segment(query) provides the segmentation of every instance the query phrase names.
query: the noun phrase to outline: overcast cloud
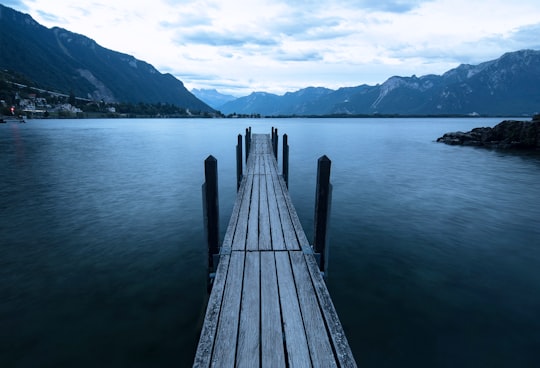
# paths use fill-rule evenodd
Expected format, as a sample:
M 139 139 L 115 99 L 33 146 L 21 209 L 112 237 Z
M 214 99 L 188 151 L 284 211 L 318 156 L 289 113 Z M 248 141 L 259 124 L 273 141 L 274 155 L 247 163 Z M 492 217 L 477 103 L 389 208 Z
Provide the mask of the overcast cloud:
M 210 0 L 129 0 L 121 1 L 99 0 L 76 1 L 70 0 L 10 0 L 1 3 L 31 15 L 38 22 L 48 27 L 57 26 L 90 37 L 104 47 L 130 54 L 155 66 L 159 71 L 172 73 L 189 88 L 215 88 L 224 93 L 244 96 L 252 91 L 263 91 L 281 94 L 310 86 L 339 87 L 381 83 L 393 75 L 411 75 L 440 74 L 462 63 L 478 63 L 499 57 L 503 53 L 527 48 L 540 50 L 540 2 L 536 0 L 396 0 L 389 1 L 369 0 L 316 1 Z

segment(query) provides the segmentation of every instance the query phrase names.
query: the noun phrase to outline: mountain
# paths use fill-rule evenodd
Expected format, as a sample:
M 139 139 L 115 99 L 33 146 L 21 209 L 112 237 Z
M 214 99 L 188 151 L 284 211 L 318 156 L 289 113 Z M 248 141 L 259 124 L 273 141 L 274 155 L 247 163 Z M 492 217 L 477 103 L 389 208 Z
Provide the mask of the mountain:
M 219 92 L 215 89 L 197 89 L 195 88 L 190 91 L 198 98 L 213 108 L 219 110 L 219 107 L 228 102 L 232 101 L 236 99 L 236 97 L 229 95 L 223 94 Z
M 213 109 L 190 93 L 181 82 L 170 74 L 162 74 L 151 65 L 132 56 L 104 48 L 91 39 L 57 27 L 49 29 L 36 22 L 29 15 L 21 13 L 0 4 L 0 68 L 21 73 L 33 81 L 41 88 L 67 93 L 73 92 L 76 96 L 105 102 L 156 103 L 168 103 L 195 111 L 211 112 Z
M 246 114 L 259 113 L 263 115 L 294 115 L 292 114 L 303 115 L 312 114 L 318 106 L 313 106 L 313 102 L 326 98 L 335 91 L 329 89 L 320 87 L 310 87 L 294 92 L 289 92 L 282 96 L 264 92 L 254 92 L 247 96 L 239 98 L 225 104 L 220 107 L 222 113 L 229 114 L 233 113 L 242 114 Z
M 366 114 L 435 115 L 460 114 L 501 115 L 532 115 L 540 110 L 540 51 L 530 50 L 523 50 L 504 54 L 500 58 L 477 65 L 461 65 L 441 75 L 432 75 L 404 77 L 393 76 L 382 84 L 374 86 L 363 85 L 332 90 L 311 87 L 281 96 L 258 92 L 225 104 L 220 108 L 223 113 L 274 115 L 320 115 L 341 114 L 345 115 Z

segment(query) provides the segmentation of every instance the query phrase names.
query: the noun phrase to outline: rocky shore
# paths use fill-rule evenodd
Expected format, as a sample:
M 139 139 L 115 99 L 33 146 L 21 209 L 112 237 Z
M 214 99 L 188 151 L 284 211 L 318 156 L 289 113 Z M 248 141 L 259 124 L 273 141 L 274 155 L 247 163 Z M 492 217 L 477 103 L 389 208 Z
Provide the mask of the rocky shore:
M 437 141 L 451 145 L 476 146 L 481 147 L 505 149 L 517 149 L 540 150 L 540 116 L 537 115 L 530 121 L 505 120 L 493 127 L 483 127 L 475 128 L 468 132 L 455 132 L 447 133 L 437 139 Z

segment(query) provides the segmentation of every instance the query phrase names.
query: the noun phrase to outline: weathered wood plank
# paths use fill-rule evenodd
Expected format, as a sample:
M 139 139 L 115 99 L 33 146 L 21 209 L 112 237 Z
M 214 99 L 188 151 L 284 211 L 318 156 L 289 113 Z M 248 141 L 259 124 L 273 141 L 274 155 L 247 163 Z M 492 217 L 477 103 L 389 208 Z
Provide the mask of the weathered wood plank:
M 244 276 L 240 317 L 237 352 L 236 357 L 236 367 L 243 367 L 250 368 L 259 366 L 260 354 L 260 313 L 261 309 L 260 300 L 260 252 L 247 252 L 245 258 Z
M 249 207 L 249 213 L 247 233 L 247 238 L 246 249 L 250 251 L 258 250 L 259 236 L 259 189 L 260 175 L 253 175 L 253 179 L 251 195 L 251 199 Z
M 275 259 L 273 252 L 260 252 L 261 256 L 261 339 L 261 347 L 262 367 L 285 367 L 285 356 L 283 340 L 283 334 L 279 299 L 277 279 Z
M 249 215 L 249 205 L 252 188 L 253 180 L 253 174 L 248 174 L 245 179 L 246 183 L 243 192 L 238 194 L 243 197 L 241 203 L 239 217 L 244 220 L 239 221 L 236 227 L 233 239 L 232 250 L 244 250 L 246 245 L 247 229 L 249 223 L 243 219 L 248 219 Z M 250 155 L 250 161 L 252 158 Z
M 290 216 L 290 212 L 285 200 L 285 196 L 289 196 L 283 189 L 280 183 L 279 176 L 275 171 L 268 180 L 272 180 L 275 192 L 274 197 L 280 214 L 281 224 L 284 240 L 285 245 L 288 250 L 298 250 L 300 249 L 293 224 Z
M 288 252 L 275 252 L 276 263 L 280 300 L 282 311 L 285 343 L 287 351 L 287 357 L 289 365 L 293 367 L 311 367 L 311 361 L 301 313 L 296 292 L 295 284 L 292 271 Z
M 219 318 L 218 328 L 215 343 L 211 364 L 214 367 L 233 367 L 235 363 L 235 359 L 238 333 L 242 288 L 244 265 L 244 252 L 232 252 L 229 264 L 229 271 L 226 278 L 225 288 L 222 296 L 223 300 Z
M 275 199 L 275 190 L 273 180 L 266 174 L 266 181 L 268 196 L 269 217 L 270 221 L 270 226 L 272 245 L 272 250 L 283 250 L 286 248 L 283 235 L 279 210 L 277 203 Z M 265 159 L 268 164 L 270 155 L 265 155 Z
M 216 276 L 210 297 L 208 303 L 205 316 L 205 321 L 201 333 L 193 366 L 199 368 L 210 366 L 212 355 L 222 303 L 222 302 L 229 266 L 230 255 L 222 255 L 217 269 Z
M 246 174 L 248 171 L 250 166 L 253 164 L 252 159 L 256 150 L 252 149 L 253 145 L 253 141 L 251 139 L 246 141 L 246 146 L 248 145 L 250 146 L 249 153 L 246 157 Z
M 311 356 L 313 361 L 318 365 L 324 367 L 337 367 L 336 361 L 333 354 L 332 348 L 319 305 L 308 269 L 302 252 L 290 252 L 290 256 L 298 297 Z
M 278 165 L 276 160 L 274 156 L 273 149 L 270 142 L 270 146 L 269 148 L 271 159 L 268 161 L 271 166 L 272 173 L 275 172 L 277 173 L 278 171 Z
M 268 199 L 268 194 L 266 182 L 267 178 L 265 174 L 260 180 L 259 191 L 259 201 L 260 199 L 259 208 L 259 250 L 271 250 L 271 236 L 269 212 Z M 261 160 L 261 172 L 265 173 L 266 167 L 265 163 L 264 165 L 264 160 Z
M 233 238 L 238 221 L 239 217 L 240 210 L 243 197 L 240 193 L 244 193 L 247 180 L 247 177 L 244 177 L 240 185 L 238 192 L 237 197 L 234 204 L 231 216 L 224 239 L 222 245 L 222 249 L 224 248 L 229 250 L 232 249 L 232 244 Z
M 287 190 L 287 194 L 284 198 L 286 202 L 293 225 L 295 229 L 297 238 L 301 247 L 310 247 L 310 244 L 304 232 L 300 221 L 291 199 Z M 283 179 L 281 177 L 279 181 L 283 190 L 285 191 L 286 185 Z
M 271 175 L 271 167 L 269 161 L 269 154 L 265 154 L 261 156 L 261 161 L 264 169 L 263 171 L 264 175 Z
M 336 352 L 340 367 L 349 367 L 353 368 L 357 366 L 341 324 L 327 288 L 322 277 L 313 254 L 304 254 L 309 272 L 321 307 L 328 331 L 332 340 L 333 346 Z
M 259 174 L 264 174 L 263 170 L 265 169 L 263 168 L 262 167 L 262 162 L 261 155 L 257 155 L 257 164 L 255 173 L 261 175 Z
M 270 142 L 269 135 L 265 134 L 253 134 L 253 139 L 257 141 L 256 146 L 256 150 L 254 151 L 258 154 L 264 154 L 271 153 L 270 147 L 269 144 Z
M 253 174 L 257 175 L 261 174 L 260 169 L 260 155 L 258 154 L 256 154 L 254 158 L 255 159 L 253 164 L 252 171 Z
M 259 152 L 260 137 L 261 135 L 259 134 L 253 134 L 252 137 L 252 150 L 254 154 L 260 153 Z

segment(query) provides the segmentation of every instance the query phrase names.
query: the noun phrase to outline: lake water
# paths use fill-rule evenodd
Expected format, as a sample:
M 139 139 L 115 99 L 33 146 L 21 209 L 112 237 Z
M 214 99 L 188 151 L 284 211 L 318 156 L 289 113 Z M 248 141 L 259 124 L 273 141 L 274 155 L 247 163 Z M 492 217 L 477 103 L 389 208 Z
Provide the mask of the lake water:
M 540 156 L 447 145 L 433 142 L 445 132 L 495 125 L 503 119 L 318 119 L 204 120 L 31 120 L 24 124 L 9 123 L 0 126 L 0 367 L 179 367 L 192 365 L 207 300 L 201 185 L 204 179 L 203 161 L 210 153 L 218 159 L 221 231 L 223 237 L 235 196 L 235 147 L 237 135 L 251 125 L 253 133 L 270 133 L 272 125 L 290 137 L 290 193 L 308 238 L 312 239 L 316 164 L 317 158 L 326 153 L 332 161 L 333 198 L 330 231 L 330 253 L 328 286 L 358 365 L 368 367 L 540 367 Z

